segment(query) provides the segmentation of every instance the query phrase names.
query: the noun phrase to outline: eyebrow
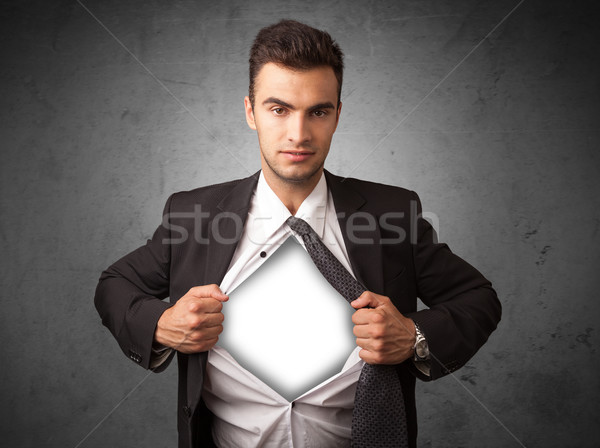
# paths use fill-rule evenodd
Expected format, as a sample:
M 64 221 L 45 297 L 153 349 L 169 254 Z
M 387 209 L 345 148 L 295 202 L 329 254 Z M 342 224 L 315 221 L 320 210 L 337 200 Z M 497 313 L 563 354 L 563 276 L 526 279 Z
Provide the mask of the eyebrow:
M 270 97 L 263 101 L 262 105 L 275 104 L 280 105 L 287 108 L 291 110 L 297 109 L 292 105 L 282 100 L 275 97 Z M 335 106 L 330 102 L 325 102 L 323 103 L 319 103 L 310 107 L 309 110 L 312 111 L 320 109 L 335 109 Z

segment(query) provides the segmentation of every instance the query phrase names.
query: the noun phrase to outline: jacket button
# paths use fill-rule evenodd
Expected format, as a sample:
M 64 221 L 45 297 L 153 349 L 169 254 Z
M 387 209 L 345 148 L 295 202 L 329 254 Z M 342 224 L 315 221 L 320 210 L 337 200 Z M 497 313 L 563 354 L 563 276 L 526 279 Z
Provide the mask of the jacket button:
M 184 414 L 189 418 L 191 415 L 191 410 L 189 406 L 184 406 L 183 409 Z
M 137 363 L 141 363 L 142 360 L 142 356 L 138 353 L 132 350 L 129 351 L 129 356 L 133 361 Z

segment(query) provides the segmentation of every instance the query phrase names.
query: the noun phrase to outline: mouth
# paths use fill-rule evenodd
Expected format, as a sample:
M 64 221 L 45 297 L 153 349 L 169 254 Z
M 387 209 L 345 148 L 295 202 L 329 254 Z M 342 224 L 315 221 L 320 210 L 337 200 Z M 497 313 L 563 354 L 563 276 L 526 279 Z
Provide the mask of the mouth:
M 285 154 L 300 155 L 307 155 L 314 154 L 313 152 L 307 151 L 283 151 L 281 152 Z
M 282 151 L 281 154 L 287 159 L 293 162 L 300 162 L 305 160 L 309 158 L 316 153 L 308 151 Z

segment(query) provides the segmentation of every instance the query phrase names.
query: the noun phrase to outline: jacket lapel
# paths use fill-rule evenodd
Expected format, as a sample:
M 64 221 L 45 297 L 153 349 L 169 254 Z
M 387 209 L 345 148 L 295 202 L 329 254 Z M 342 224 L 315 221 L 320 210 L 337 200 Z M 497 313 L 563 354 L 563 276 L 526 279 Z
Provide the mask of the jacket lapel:
M 363 196 L 350 186 L 349 182 L 345 182 L 342 178 L 325 171 L 326 179 L 335 205 L 336 211 L 351 265 L 355 274 L 368 290 L 383 295 L 383 271 L 382 266 L 379 222 L 377 216 L 370 214 L 375 221 L 375 226 L 373 230 L 360 230 L 353 233 L 351 228 L 353 216 L 357 213 L 366 214 L 367 203 Z M 362 225 L 366 224 L 366 220 L 356 217 L 355 224 Z
M 211 216 L 208 223 L 208 244 L 204 275 L 204 284 L 220 284 L 225 275 L 238 243 L 248 214 L 251 198 L 257 183 L 260 171 L 251 176 L 242 180 L 233 186 L 229 193 L 218 203 L 216 216 Z M 191 409 L 195 409 L 200 399 L 208 353 L 204 352 L 189 356 L 187 375 L 187 393 L 188 405 Z
M 248 213 L 252 196 L 259 178 L 259 172 L 235 184 L 231 190 L 217 205 L 217 212 L 215 216 L 210 217 L 209 228 L 209 240 L 204 277 L 206 284 L 215 283 L 219 285 L 226 273 L 244 228 Z

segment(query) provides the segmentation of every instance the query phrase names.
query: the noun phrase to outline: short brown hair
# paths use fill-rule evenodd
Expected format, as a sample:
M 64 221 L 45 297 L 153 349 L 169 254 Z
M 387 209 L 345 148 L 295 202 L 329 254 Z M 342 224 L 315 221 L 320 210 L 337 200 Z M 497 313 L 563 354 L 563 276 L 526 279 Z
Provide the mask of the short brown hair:
M 302 71 L 323 66 L 331 66 L 338 82 L 338 105 L 340 100 L 343 77 L 343 53 L 338 45 L 327 32 L 319 30 L 293 20 L 282 20 L 277 23 L 261 29 L 255 39 L 250 52 L 249 65 L 249 98 L 254 108 L 255 91 L 254 93 L 255 81 L 261 68 L 266 64 L 270 62 L 296 70 Z

